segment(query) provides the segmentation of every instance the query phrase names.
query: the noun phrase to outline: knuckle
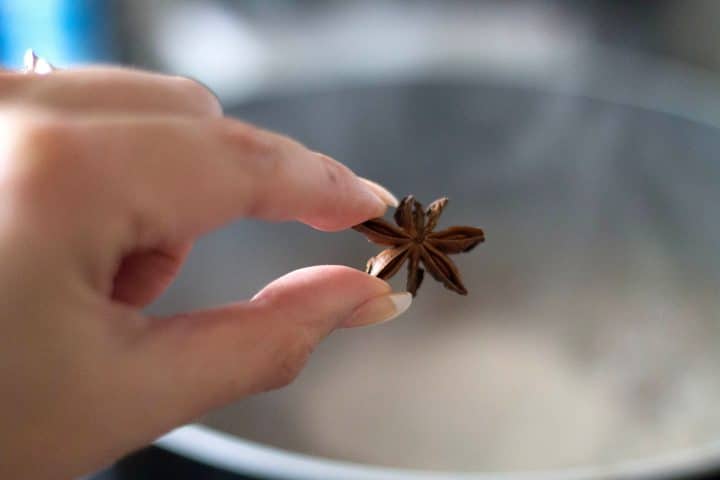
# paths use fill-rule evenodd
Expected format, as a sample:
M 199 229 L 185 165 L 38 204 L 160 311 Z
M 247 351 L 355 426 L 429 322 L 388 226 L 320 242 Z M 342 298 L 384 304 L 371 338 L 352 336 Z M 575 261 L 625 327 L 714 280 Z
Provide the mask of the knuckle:
M 272 374 L 267 385 L 269 389 L 275 389 L 287 386 L 293 382 L 298 376 L 308 361 L 316 346 L 316 341 L 309 329 L 302 327 L 292 330 L 292 334 L 287 337 L 284 341 L 280 342 L 282 349 L 278 351 Z
M 33 119 L 24 118 L 11 120 L 12 127 L 6 130 L 4 137 L 5 160 L 11 164 L 5 171 L 11 174 L 14 180 L 23 184 L 34 184 L 38 182 L 44 183 L 49 177 L 53 177 L 61 171 L 72 167 L 82 159 L 80 144 L 76 129 L 70 125 L 52 118 Z
M 287 175 L 286 155 L 282 151 L 282 142 L 276 138 L 277 136 L 252 125 L 237 120 L 225 118 L 215 120 L 213 127 L 220 137 L 220 141 L 230 153 L 230 157 L 237 159 L 238 174 L 237 179 L 238 190 L 243 192 L 243 197 L 238 199 L 239 204 L 244 205 L 244 216 L 254 217 L 262 214 L 265 207 L 265 191 L 268 179 L 279 181 Z
M 262 159 L 264 165 L 266 160 L 271 160 L 278 156 L 273 154 L 275 147 L 268 133 L 248 123 L 228 118 L 217 119 L 215 124 L 223 140 L 229 144 L 233 149 L 243 153 L 245 158 L 252 159 Z
M 186 77 L 175 77 L 175 84 L 185 98 L 187 98 L 192 104 L 192 108 L 198 113 L 213 116 L 221 116 L 223 111 L 221 104 L 217 96 L 208 88 L 201 83 L 193 79 Z

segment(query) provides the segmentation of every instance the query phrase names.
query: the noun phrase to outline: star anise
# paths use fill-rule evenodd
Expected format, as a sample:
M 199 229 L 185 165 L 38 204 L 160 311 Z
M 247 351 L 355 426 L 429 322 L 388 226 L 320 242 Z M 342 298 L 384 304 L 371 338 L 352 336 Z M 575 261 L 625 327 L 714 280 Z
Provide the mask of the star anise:
M 365 271 L 382 279 L 388 279 L 398 272 L 407 259 L 408 264 L 407 290 L 415 296 L 424 276 L 424 271 L 420 266 L 421 262 L 431 275 L 449 289 L 463 295 L 468 294 L 457 268 L 448 255 L 463 252 L 468 252 L 484 240 L 484 233 L 482 229 L 468 226 L 455 226 L 439 231 L 433 231 L 444 208 L 449 200 L 444 197 L 436 200 L 423 212 L 423 206 L 411 194 L 403 198 L 395 212 L 394 217 L 397 227 L 382 218 L 371 219 L 353 228 L 367 237 L 370 242 L 390 247 L 368 260 Z

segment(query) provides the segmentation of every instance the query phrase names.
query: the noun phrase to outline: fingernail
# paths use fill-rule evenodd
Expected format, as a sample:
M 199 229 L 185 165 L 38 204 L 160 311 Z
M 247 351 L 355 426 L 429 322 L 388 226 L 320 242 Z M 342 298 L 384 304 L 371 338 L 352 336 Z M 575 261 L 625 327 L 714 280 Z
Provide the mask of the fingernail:
M 384 323 L 395 318 L 407 310 L 411 304 L 412 300 L 412 295 L 408 292 L 403 292 L 384 295 L 370 299 L 355 309 L 351 317 L 342 324 L 343 328 L 350 328 Z
M 381 199 L 385 205 L 392 207 L 397 207 L 399 203 L 398 199 L 388 190 L 384 187 L 377 183 L 362 177 L 358 177 L 361 181 L 369 187 L 371 191 Z

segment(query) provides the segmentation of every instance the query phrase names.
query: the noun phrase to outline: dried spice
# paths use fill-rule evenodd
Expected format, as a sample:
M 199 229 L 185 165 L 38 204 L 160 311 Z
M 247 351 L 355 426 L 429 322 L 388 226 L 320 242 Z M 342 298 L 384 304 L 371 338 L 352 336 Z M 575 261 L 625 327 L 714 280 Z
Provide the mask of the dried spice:
M 429 273 L 447 288 L 463 295 L 468 294 L 457 267 L 448 255 L 470 251 L 485 239 L 483 229 L 467 226 L 455 226 L 439 231 L 434 231 L 440 216 L 448 201 L 445 197 L 435 200 L 426 210 L 411 194 L 403 198 L 395 212 L 394 217 L 397 226 L 393 225 L 382 218 L 371 219 L 353 228 L 367 237 L 370 242 L 389 247 L 367 261 L 366 272 L 383 279 L 388 279 L 397 273 L 408 260 L 407 290 L 415 296 L 423 279 L 424 271 L 420 266 L 421 262 Z

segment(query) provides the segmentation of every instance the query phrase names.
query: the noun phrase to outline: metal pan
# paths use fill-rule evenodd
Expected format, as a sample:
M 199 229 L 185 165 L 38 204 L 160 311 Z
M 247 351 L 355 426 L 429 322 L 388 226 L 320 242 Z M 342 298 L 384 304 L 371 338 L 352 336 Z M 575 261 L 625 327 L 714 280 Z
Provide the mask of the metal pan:
M 415 58 L 412 68 L 366 70 L 349 81 L 341 68 L 315 78 L 302 72 L 272 86 L 272 91 L 255 90 L 230 110 L 234 115 L 289 134 L 343 161 L 362 175 L 379 180 L 400 195 L 412 193 L 425 202 L 446 194 L 451 200 L 442 221 L 483 226 L 488 242 L 467 256 L 457 258 L 471 294 L 464 299 L 427 281 L 408 315 L 381 327 L 336 333 L 318 349 L 305 372 L 289 388 L 241 401 L 158 440 L 160 446 L 229 471 L 280 479 L 449 479 L 676 478 L 720 468 L 720 295 L 720 226 L 715 209 L 720 203 L 720 103 L 714 80 L 682 66 L 596 49 L 582 55 L 525 69 L 487 69 L 469 56 Z M 361 267 L 376 250 L 354 231 L 326 235 L 298 225 L 241 222 L 201 240 L 179 280 L 156 307 L 159 312 L 202 306 L 246 296 L 285 271 L 312 264 L 337 263 Z

